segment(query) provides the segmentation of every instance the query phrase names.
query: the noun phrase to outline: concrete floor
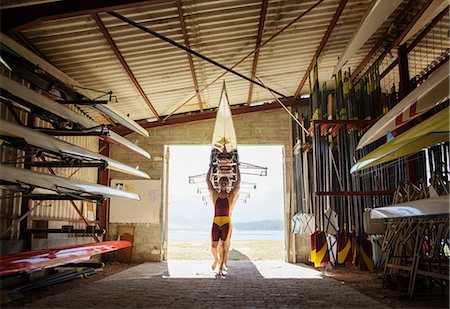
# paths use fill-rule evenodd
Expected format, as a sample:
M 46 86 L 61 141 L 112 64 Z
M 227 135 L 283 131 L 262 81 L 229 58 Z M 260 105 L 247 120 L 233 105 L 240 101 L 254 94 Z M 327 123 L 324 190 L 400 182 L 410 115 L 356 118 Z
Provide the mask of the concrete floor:
M 338 281 L 327 277 L 322 277 L 321 273 L 309 267 L 299 264 L 294 265 L 278 261 L 230 261 L 227 274 L 222 277 L 211 272 L 209 261 L 171 261 L 167 263 L 145 263 L 84 286 L 42 299 L 27 305 L 28 308 L 147 308 L 151 307 L 164 308 L 230 308 L 237 307 L 255 308 L 278 307 L 301 308 L 386 308 L 386 306 L 368 297 Z

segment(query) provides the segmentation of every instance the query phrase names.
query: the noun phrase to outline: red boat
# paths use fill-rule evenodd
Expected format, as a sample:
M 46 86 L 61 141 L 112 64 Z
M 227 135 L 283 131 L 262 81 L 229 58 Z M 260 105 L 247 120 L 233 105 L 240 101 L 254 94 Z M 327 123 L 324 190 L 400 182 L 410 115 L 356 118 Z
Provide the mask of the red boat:
M 80 262 L 88 260 L 91 256 L 133 246 L 130 241 L 107 241 L 107 242 L 103 242 L 69 246 L 51 249 L 47 249 L 23 252 L 0 257 L 0 275 L 6 275 L 24 272 L 33 272 L 70 263 Z

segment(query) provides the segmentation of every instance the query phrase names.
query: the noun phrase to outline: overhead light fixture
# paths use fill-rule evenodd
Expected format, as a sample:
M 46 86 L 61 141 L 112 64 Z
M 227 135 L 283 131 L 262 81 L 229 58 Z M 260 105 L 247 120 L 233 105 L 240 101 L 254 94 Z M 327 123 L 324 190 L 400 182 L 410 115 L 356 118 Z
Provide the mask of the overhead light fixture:
M 306 95 L 301 95 L 300 99 L 301 98 L 303 99 L 310 98 L 310 94 L 304 94 Z
M 157 118 L 155 117 L 150 117 L 152 118 L 147 118 L 146 121 L 149 122 L 153 122 L 157 121 Z

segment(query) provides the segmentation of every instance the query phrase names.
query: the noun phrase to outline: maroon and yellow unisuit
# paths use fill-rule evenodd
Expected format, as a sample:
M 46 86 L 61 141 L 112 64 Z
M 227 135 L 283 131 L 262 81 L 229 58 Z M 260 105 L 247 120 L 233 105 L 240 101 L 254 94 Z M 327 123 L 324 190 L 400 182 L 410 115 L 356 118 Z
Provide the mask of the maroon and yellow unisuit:
M 228 240 L 231 235 L 231 219 L 230 212 L 231 214 L 232 205 L 229 199 L 229 197 L 221 198 L 218 193 L 215 192 L 213 202 L 214 200 L 214 216 L 212 228 L 212 236 L 211 234 L 212 241 L 219 241 L 219 239 L 224 241 Z

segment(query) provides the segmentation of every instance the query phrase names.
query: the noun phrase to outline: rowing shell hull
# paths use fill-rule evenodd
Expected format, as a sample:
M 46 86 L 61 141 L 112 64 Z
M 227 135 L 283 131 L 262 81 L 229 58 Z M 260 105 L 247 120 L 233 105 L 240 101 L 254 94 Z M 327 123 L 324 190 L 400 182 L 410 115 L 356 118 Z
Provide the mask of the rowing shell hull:
M 334 70 L 333 75 L 337 74 L 345 64 L 371 37 L 402 2 L 402 0 L 378 0 L 372 2 L 372 5 L 351 38 L 342 55 L 338 58 L 339 60 Z
M 29 103 L 31 106 L 48 111 L 62 118 L 76 123 L 85 128 L 92 128 L 100 126 L 93 121 L 82 115 L 78 114 L 73 111 L 54 101 L 37 93 L 29 88 L 22 85 L 8 78 L 3 78 L 0 84 L 1 89 L 5 90 L 24 101 Z M 100 136 L 100 138 L 138 153 L 145 157 L 150 158 L 150 154 L 133 143 L 113 132 L 109 130 L 105 136 Z
M 227 94 L 225 84 L 224 82 L 219 105 L 217 111 L 215 124 L 213 134 L 212 147 L 220 152 L 231 152 L 237 149 L 237 142 L 236 135 L 232 118 L 232 115 Z
M 90 93 L 90 91 L 66 74 L 46 61 L 5 35 L 0 33 L 0 42 L 4 44 L 20 56 L 32 63 L 66 85 L 73 87 L 73 90 L 81 94 L 87 98 L 92 99 L 96 96 Z M 150 137 L 147 131 L 132 119 L 112 108 L 108 106 L 98 104 L 93 106 L 93 108 L 110 117 L 117 122 L 133 131 L 138 133 L 146 137 Z
M 113 170 L 148 179 L 151 179 L 147 174 L 108 157 L 96 153 L 45 134 L 35 130 L 6 121 L 0 121 L 0 135 L 24 139 L 27 144 L 59 154 L 68 155 L 74 157 L 93 160 L 101 160 L 107 162 L 107 168 Z
M 52 191 L 56 193 L 65 193 L 74 194 L 74 191 L 80 193 L 86 193 L 96 195 L 101 195 L 105 197 L 115 197 L 136 200 L 140 200 L 139 195 L 134 193 L 108 187 L 78 180 L 72 180 L 62 177 L 49 174 L 38 173 L 25 169 L 13 167 L 2 164 L 0 164 L 0 179 L 8 182 L 25 186 L 32 186 Z
M 370 219 L 380 219 L 399 218 L 419 216 L 445 215 L 450 213 L 450 203 L 449 196 L 440 196 L 438 197 L 428 198 L 420 200 L 411 201 L 384 207 L 375 208 L 370 211 Z
M 237 178 L 237 170 L 239 162 L 237 147 L 237 141 L 230 107 L 226 90 L 225 82 L 224 81 L 220 100 L 216 116 L 212 142 L 212 148 L 210 162 L 212 169 L 211 178 L 211 182 L 216 190 L 219 190 L 219 180 L 223 177 L 227 177 L 229 181 L 227 190 L 229 191 L 233 188 Z
M 128 241 L 109 241 L 107 242 L 103 242 L 80 245 L 67 246 L 53 249 L 48 249 L 25 252 L 0 257 L 0 275 L 7 275 L 25 272 L 33 272 L 70 263 L 82 262 L 87 260 L 92 256 L 129 247 L 133 245 Z
M 447 63 L 440 68 L 423 83 L 409 94 L 373 125 L 362 137 L 357 146 L 357 150 L 379 139 L 415 118 L 419 116 L 443 101 L 449 98 L 449 68 Z
M 422 29 L 436 17 L 439 13 L 443 11 L 448 4 L 448 0 L 433 0 L 431 4 L 427 8 L 421 15 L 408 32 L 402 40 L 399 45 L 400 46 L 408 42 L 409 39 Z
M 358 171 L 405 156 L 415 153 L 424 148 L 449 140 L 449 106 L 443 110 L 415 126 L 411 129 L 371 152 L 359 160 L 355 164 L 351 169 L 351 173 Z

